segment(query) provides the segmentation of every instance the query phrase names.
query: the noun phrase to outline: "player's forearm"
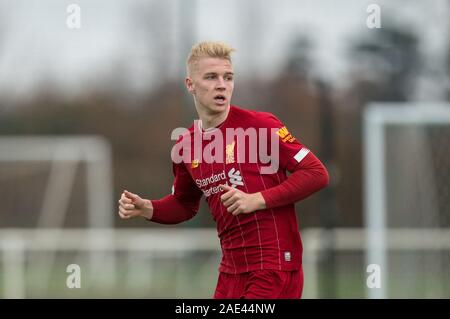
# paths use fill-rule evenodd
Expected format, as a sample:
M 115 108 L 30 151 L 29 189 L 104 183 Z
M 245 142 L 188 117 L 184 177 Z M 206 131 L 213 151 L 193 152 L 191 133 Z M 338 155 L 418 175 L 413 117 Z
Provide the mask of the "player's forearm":
M 192 218 L 197 213 L 198 209 L 198 204 L 186 202 L 182 202 L 173 195 L 169 195 L 159 200 L 152 200 L 151 203 L 153 207 L 152 214 L 150 220 L 157 223 L 164 224 L 177 224 L 183 222 Z
M 284 181 L 278 185 L 261 192 L 262 196 L 264 199 L 267 208 L 274 208 L 294 203 L 304 199 L 327 186 L 329 182 L 329 178 L 327 170 L 317 158 L 311 154 L 308 163 L 301 168 L 294 172 Z

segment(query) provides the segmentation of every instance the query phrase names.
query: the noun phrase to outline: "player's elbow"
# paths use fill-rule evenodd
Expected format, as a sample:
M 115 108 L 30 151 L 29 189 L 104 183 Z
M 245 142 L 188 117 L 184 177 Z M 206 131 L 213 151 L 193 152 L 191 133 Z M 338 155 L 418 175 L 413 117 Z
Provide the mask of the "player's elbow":
M 173 224 L 179 224 L 187 221 L 191 219 L 197 214 L 198 210 L 196 210 L 192 208 L 188 207 L 184 207 L 183 213 L 183 217 L 177 220 L 175 220 Z
M 185 213 L 185 218 L 182 220 L 177 223 L 185 222 L 191 219 L 197 214 L 198 210 L 187 208 L 186 209 L 184 213 Z
M 315 191 L 318 191 L 325 188 L 329 185 L 329 175 L 328 171 L 324 165 L 321 165 L 321 167 L 318 171 L 318 174 L 316 175 L 317 183 L 317 190 Z

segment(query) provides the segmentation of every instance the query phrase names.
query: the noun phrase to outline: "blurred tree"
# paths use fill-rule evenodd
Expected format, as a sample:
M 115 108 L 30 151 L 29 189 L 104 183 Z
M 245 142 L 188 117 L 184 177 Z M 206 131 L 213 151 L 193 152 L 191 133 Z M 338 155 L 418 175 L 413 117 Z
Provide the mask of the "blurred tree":
M 287 61 L 285 71 L 287 71 L 295 78 L 299 80 L 306 80 L 311 79 L 312 64 L 312 60 L 311 56 L 312 54 L 313 44 L 311 40 L 308 36 L 301 34 L 294 38 L 290 47 L 287 53 Z
M 355 62 L 352 63 L 354 81 L 354 85 L 364 89 L 364 94 L 367 100 L 388 101 L 405 101 L 409 97 L 415 81 L 422 65 L 418 48 L 418 36 L 411 31 L 388 25 L 383 25 L 383 28 L 369 31 L 362 37 L 357 40 L 350 48 L 350 60 Z M 368 91 L 367 83 L 373 89 Z
M 337 155 L 340 166 L 340 181 L 338 191 L 338 201 L 340 209 L 346 213 L 339 218 L 342 225 L 359 227 L 363 225 L 362 187 L 362 111 L 364 106 L 371 101 L 405 101 L 411 98 L 411 94 L 421 69 L 421 58 L 418 47 L 418 36 L 411 31 L 390 25 L 384 21 L 383 28 L 369 30 L 363 34 L 359 34 L 357 38 L 349 47 L 348 58 L 351 62 L 350 72 L 351 76 L 348 89 L 339 91 L 337 99 L 336 120 Z
M 144 63 L 140 66 L 140 72 L 146 75 L 145 78 L 149 89 L 156 84 L 162 84 L 166 83 L 174 72 L 173 64 L 174 58 L 173 54 L 174 50 L 173 44 L 174 42 L 172 28 L 173 20 L 171 12 L 172 8 L 169 3 L 154 0 L 147 2 L 141 2 L 132 9 L 131 14 L 131 21 L 135 22 L 131 26 L 130 34 L 133 34 L 137 37 L 133 39 L 137 42 L 135 49 L 138 55 L 139 60 Z M 157 81 L 150 81 L 153 79 L 157 79 Z

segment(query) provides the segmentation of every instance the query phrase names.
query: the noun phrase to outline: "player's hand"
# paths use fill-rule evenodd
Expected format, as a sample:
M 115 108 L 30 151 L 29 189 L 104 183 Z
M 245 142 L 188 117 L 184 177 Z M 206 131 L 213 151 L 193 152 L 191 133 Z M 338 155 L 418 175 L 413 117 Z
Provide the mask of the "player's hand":
M 119 205 L 119 209 L 118 214 L 123 219 L 128 219 L 133 217 L 140 216 L 144 217 L 150 220 L 153 214 L 153 207 L 150 200 L 146 200 L 141 198 L 141 197 L 126 190 L 124 190 L 119 201 L 118 200 Z
M 238 189 L 229 186 L 225 184 L 220 186 L 224 193 L 221 197 L 222 204 L 228 209 L 226 210 L 234 215 L 251 213 L 266 208 L 265 200 L 264 199 L 260 192 L 251 194 L 246 193 Z

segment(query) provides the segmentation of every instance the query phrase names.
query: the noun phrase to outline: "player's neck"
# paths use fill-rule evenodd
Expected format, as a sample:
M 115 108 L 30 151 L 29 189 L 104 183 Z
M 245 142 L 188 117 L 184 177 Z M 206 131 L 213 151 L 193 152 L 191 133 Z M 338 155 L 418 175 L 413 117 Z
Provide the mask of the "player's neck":
M 208 114 L 205 112 L 198 112 L 199 117 L 202 123 L 202 129 L 205 130 L 219 126 L 221 123 L 225 121 L 229 113 L 230 109 L 230 105 L 229 104 L 227 108 L 224 112 L 215 114 Z

